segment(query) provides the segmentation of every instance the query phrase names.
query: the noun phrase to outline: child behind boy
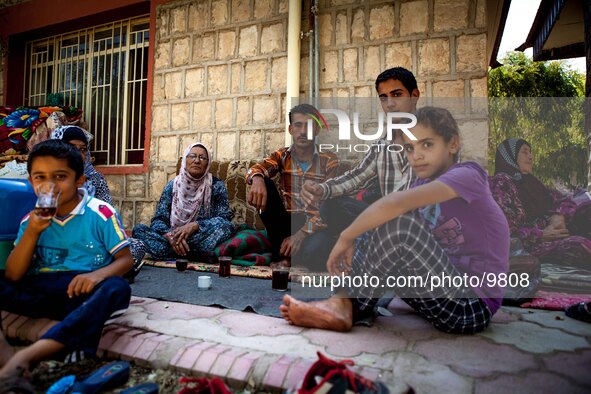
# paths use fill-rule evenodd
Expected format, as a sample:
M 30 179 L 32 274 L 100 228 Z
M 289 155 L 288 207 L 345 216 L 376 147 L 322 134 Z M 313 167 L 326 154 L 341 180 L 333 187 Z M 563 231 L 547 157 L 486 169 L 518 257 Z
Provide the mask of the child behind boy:
M 327 267 L 331 274 L 340 275 L 353 269 L 352 275 L 381 278 L 383 286 L 387 277 L 420 277 L 423 281 L 415 281 L 414 287 L 392 288 L 408 304 L 438 329 L 452 333 L 474 333 L 484 330 L 501 304 L 508 265 L 509 237 L 508 225 L 503 213 L 493 199 L 487 181 L 487 174 L 481 166 L 474 162 L 457 163 L 460 146 L 458 126 L 450 113 L 442 108 L 425 107 L 416 112 L 417 124 L 411 131 L 418 140 L 413 141 L 404 135 L 404 149 L 413 171 L 419 179 L 410 190 L 388 194 L 370 206 L 346 229 L 342 232 L 329 257 Z M 377 287 L 360 288 L 352 299 L 335 296 L 327 300 L 314 303 L 303 303 L 289 296 L 284 296 L 284 304 L 280 308 L 283 316 L 290 324 L 344 331 L 351 329 L 352 323 L 372 312 L 377 299 Z M 373 229 L 364 266 L 351 265 L 356 238 Z M 429 289 L 433 276 L 453 278 L 453 283 Z M 468 278 L 458 286 L 458 279 Z
M 0 378 L 10 378 L 24 373 L 37 362 L 57 354 L 70 355 L 74 352 L 95 355 L 104 324 L 110 319 L 122 314 L 128 308 L 131 292 L 128 282 L 120 276 L 131 270 L 133 262 L 119 216 L 113 207 L 101 200 L 88 196 L 82 186 L 85 180 L 81 154 L 71 145 L 60 140 L 49 140 L 35 145 L 28 158 L 29 180 L 36 191 L 41 183 L 52 182 L 60 193 L 56 217 L 46 217 L 33 210 L 22 220 L 15 246 L 6 263 L 5 277 L 0 279 L 0 310 L 37 318 L 44 317 L 61 321 L 46 332 L 38 341 L 16 352 L 9 345 L 0 331 Z

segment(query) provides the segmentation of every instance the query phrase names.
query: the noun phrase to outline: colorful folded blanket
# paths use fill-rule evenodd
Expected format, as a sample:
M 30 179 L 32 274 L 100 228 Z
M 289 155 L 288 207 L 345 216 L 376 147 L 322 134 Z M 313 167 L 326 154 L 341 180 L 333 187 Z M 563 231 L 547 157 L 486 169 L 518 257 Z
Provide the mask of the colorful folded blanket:
M 221 243 L 215 248 L 214 253 L 217 256 L 231 256 L 233 259 L 232 264 L 243 266 L 268 266 L 271 262 L 271 245 L 266 235 L 266 231 L 257 230 L 253 229 L 247 225 L 242 224 L 238 229 L 231 239 Z

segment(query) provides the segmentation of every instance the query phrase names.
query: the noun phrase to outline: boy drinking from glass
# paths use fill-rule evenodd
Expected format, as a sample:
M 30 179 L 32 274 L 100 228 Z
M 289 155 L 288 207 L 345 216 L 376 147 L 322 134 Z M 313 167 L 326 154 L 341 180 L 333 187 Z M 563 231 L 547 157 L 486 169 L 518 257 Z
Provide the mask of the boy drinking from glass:
M 123 313 L 128 308 L 131 292 L 128 283 L 121 276 L 131 269 L 133 263 L 128 244 L 119 216 L 113 207 L 103 201 L 90 197 L 82 186 L 85 180 L 83 172 L 84 164 L 80 153 L 71 145 L 60 140 L 49 140 L 35 145 L 28 158 L 29 180 L 36 191 L 41 183 L 52 182 L 59 191 L 58 208 L 54 217 L 41 215 L 33 209 L 22 221 L 15 246 L 6 263 L 5 277 L 0 279 L 0 309 L 36 318 L 43 317 L 61 321 L 46 332 L 38 341 L 16 352 L 9 345 L 0 332 L 0 379 L 12 378 L 24 374 L 37 362 L 54 355 L 95 354 L 98 346 L 104 324 Z

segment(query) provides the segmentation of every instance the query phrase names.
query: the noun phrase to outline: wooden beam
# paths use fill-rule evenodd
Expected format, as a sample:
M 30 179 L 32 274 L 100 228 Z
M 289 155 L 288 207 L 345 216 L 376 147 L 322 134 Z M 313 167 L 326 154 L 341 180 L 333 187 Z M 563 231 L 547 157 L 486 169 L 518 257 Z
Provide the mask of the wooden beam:
M 561 47 L 544 50 L 534 55 L 534 60 L 537 61 L 555 60 L 568 59 L 585 56 L 585 44 L 582 42 Z

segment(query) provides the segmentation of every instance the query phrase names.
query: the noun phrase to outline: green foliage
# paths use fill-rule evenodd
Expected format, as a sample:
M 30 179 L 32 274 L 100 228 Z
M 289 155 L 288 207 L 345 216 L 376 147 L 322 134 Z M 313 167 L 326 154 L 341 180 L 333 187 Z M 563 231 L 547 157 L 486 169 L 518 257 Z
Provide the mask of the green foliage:
M 496 149 L 501 142 L 508 138 L 523 138 L 531 144 L 534 155 L 534 174 L 548 184 L 558 181 L 570 188 L 585 185 L 587 181 L 587 169 L 583 106 L 584 100 L 584 76 L 576 71 L 571 69 L 563 62 L 535 62 L 520 52 L 509 52 L 502 61 L 503 66 L 489 71 L 488 83 L 490 130 L 488 163 L 490 174 L 494 173 L 494 162 Z

